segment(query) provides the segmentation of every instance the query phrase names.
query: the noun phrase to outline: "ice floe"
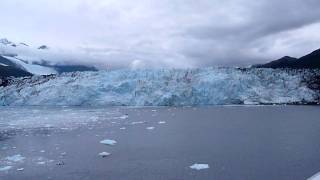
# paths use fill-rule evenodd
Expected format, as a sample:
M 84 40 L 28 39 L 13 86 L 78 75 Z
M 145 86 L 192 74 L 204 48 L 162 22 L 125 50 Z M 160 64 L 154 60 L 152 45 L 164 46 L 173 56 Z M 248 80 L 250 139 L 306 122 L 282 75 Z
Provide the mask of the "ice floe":
M 320 180 L 320 172 L 311 177 L 306 180 Z
M 126 114 L 121 116 L 120 115 L 119 119 L 128 119 L 130 117 Z
M 143 121 L 138 121 L 136 122 L 131 122 L 131 125 L 134 125 L 146 123 Z
M 111 155 L 111 153 L 105 152 L 100 152 L 102 153 L 97 154 L 102 157 L 106 157 L 110 155 Z
M 26 158 L 24 157 L 19 154 L 15 155 L 6 157 L 6 160 L 14 162 L 20 162 L 24 160 Z
M 118 142 L 117 141 L 109 139 L 106 139 L 99 142 L 102 144 L 109 145 L 114 145 Z
M 17 171 L 23 171 L 25 169 L 23 168 L 18 168 Z
M 13 167 L 11 166 L 3 166 L 5 167 L 0 167 L 0 171 L 7 171 L 11 169 Z
M 156 128 L 154 127 L 148 127 L 145 129 L 150 130 L 154 130 Z
M 208 169 L 209 167 L 209 165 L 207 164 L 196 164 L 198 163 L 191 165 L 190 168 L 192 169 L 199 170 Z
M 166 124 L 166 121 L 159 121 L 158 124 Z

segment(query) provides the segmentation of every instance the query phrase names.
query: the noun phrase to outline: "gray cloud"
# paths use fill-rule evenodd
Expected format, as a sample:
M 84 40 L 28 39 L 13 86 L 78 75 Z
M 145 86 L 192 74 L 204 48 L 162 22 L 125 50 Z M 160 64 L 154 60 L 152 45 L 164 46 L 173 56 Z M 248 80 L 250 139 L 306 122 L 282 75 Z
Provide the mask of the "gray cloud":
M 315 33 L 320 31 L 320 2 L 316 0 L 227 0 L 223 1 L 213 0 L 139 0 L 135 1 L 125 0 L 49 0 L 45 1 L 37 0 L 1 0 L 0 20 L 2 24 L 0 35 L 16 41 L 24 41 L 36 44 L 48 44 L 61 50 L 54 53 L 62 53 L 64 58 L 57 58 L 57 61 L 78 61 L 82 63 L 93 63 L 103 67 L 176 67 L 180 68 L 195 67 L 201 67 L 211 65 L 231 65 L 236 66 L 263 62 L 286 55 L 300 56 L 320 47 L 320 36 Z

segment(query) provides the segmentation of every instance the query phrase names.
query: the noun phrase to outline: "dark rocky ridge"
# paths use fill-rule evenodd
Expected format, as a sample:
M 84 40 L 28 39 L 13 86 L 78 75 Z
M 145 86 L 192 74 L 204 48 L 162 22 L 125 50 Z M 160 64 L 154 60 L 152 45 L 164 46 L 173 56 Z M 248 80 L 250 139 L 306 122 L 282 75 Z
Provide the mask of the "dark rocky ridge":
M 259 68 L 271 68 L 275 69 L 282 68 L 303 69 L 320 69 L 320 49 L 316 50 L 311 53 L 298 59 L 293 57 L 287 56 L 286 56 L 282 58 L 265 64 L 259 65 L 255 65 L 252 67 Z

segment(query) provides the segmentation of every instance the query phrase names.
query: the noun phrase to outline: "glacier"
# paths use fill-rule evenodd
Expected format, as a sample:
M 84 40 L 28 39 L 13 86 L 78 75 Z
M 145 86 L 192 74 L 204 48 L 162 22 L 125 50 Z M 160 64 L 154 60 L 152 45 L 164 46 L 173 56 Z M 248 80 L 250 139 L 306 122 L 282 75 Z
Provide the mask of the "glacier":
M 53 106 L 197 106 L 216 105 L 253 104 L 274 104 L 319 103 L 319 91 L 309 84 L 314 75 L 318 76 L 320 73 L 315 70 L 281 70 L 265 69 L 215 68 L 203 68 L 201 69 L 145 69 L 133 70 L 125 69 L 108 71 L 63 73 L 59 75 L 37 76 L 30 77 L 0 80 L 0 105 L 5 106 L 18 106 L 29 105 L 40 106 L 44 105 Z

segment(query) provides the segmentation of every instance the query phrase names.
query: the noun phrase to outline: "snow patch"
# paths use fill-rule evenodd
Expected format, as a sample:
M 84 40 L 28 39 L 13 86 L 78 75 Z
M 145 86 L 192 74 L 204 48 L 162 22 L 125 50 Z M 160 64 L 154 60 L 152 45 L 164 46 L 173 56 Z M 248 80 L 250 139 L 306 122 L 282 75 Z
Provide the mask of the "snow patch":
M 38 65 L 30 64 L 26 63 L 21 57 L 17 57 L 3 56 L 4 57 L 7 59 L 11 60 L 11 61 L 19 66 L 20 66 L 27 71 L 33 74 L 38 75 L 44 75 L 57 74 L 57 72 L 52 68 L 50 68 Z

